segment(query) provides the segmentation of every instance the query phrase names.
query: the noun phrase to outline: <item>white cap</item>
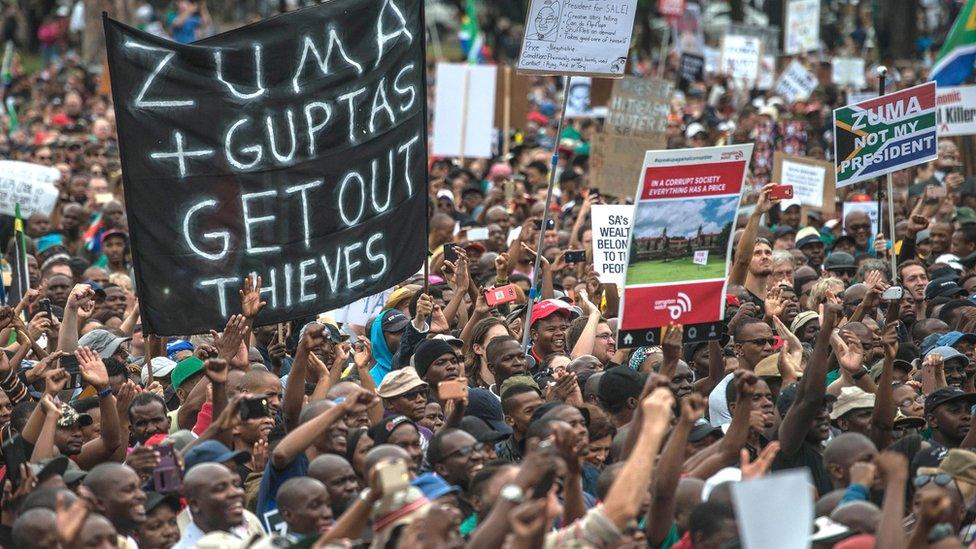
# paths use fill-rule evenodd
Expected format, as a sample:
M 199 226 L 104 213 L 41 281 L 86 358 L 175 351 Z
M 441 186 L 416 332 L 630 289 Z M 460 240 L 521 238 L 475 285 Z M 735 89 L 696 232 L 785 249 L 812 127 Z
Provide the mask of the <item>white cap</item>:
M 953 269 L 961 273 L 965 271 L 965 269 L 959 261 L 960 259 L 957 255 L 949 253 L 951 254 L 942 254 L 936 259 L 934 263 L 937 264 L 939 263 L 947 265 Z
M 689 124 L 686 130 L 685 134 L 687 139 L 690 139 L 694 136 L 699 133 L 707 133 L 707 131 L 703 125 L 697 122 L 692 122 L 694 123 Z
M 176 362 L 166 357 L 161 356 L 159 357 L 154 357 L 151 362 L 154 379 L 156 377 L 162 377 L 170 374 L 177 364 Z M 148 367 L 144 364 L 141 371 L 141 379 L 143 386 L 148 382 Z

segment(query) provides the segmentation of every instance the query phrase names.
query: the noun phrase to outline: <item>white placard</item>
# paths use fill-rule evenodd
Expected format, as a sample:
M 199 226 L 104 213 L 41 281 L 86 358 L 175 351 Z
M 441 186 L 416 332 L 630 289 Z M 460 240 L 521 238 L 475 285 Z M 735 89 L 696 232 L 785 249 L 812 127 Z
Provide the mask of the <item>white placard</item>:
M 856 89 L 861 89 L 866 85 L 865 76 L 865 61 L 861 58 L 853 58 L 835 57 L 832 62 L 832 83 L 843 86 L 850 86 Z
M 628 253 L 628 245 L 634 210 L 634 205 L 593 205 L 591 209 L 591 220 L 594 270 L 602 283 L 608 283 L 623 285 Z
M 785 69 L 781 75 L 776 85 L 775 92 L 789 102 L 799 101 L 808 98 L 818 84 L 816 77 L 804 68 L 804 67 L 798 60 L 793 60 Z
M 776 82 L 775 80 L 776 68 L 776 57 L 773 55 L 761 55 L 760 68 L 758 79 L 755 87 L 759 90 L 769 90 L 773 88 Z
M 467 239 L 472 242 L 477 241 L 483 241 L 488 240 L 489 236 L 489 231 L 487 227 L 473 227 L 466 230 Z
M 719 72 L 730 76 L 736 79 L 755 83 L 759 76 L 760 66 L 761 39 L 759 37 L 740 35 L 724 35 L 722 41 L 721 58 Z
M 529 6 L 518 67 L 519 72 L 571 75 L 613 76 L 623 75 L 628 56 L 635 17 L 637 0 L 532 0 Z
M 478 158 L 491 158 L 492 152 L 496 75 L 496 66 L 440 63 L 436 70 L 436 82 L 432 155 L 440 156 Z
M 878 97 L 878 94 L 874 92 L 849 92 L 847 95 L 847 105 L 852 105 Z
M 938 88 L 937 92 L 936 107 L 939 136 L 976 135 L 976 86 L 965 86 L 963 87 L 954 87 Z
M 811 496 L 813 485 L 809 469 L 799 468 L 773 473 L 761 478 L 733 483 L 732 492 L 738 529 L 744 549 L 757 549 L 773 547 L 780 549 L 808 549 L 811 543 L 809 526 L 814 520 L 814 500 Z
M 383 292 L 362 298 L 344 307 L 330 311 L 329 314 L 336 322 L 342 324 L 344 330 L 351 326 L 365 326 L 370 318 L 379 313 L 393 291 L 391 288 Z
M 843 203 L 843 217 L 845 225 L 846 223 L 846 218 L 848 214 L 854 211 L 862 211 L 868 214 L 872 225 L 871 234 L 876 236 L 879 232 L 878 217 L 878 201 L 871 201 L 869 202 L 847 202 Z
M 719 49 L 706 46 L 702 49 L 705 62 L 705 70 L 706 74 L 714 74 L 718 72 L 721 61 L 721 52 Z
M 566 118 L 588 117 L 592 116 L 591 107 L 591 101 L 592 79 L 588 77 L 576 77 L 571 79 L 569 89 L 567 90 L 568 96 L 566 104 Z
M 15 208 L 18 203 L 24 220 L 36 213 L 51 215 L 57 201 L 59 192 L 55 184 L 60 179 L 60 172 L 57 168 L 17 161 L 1 160 L 0 165 L 0 215 L 15 216 Z
M 793 55 L 819 49 L 820 7 L 821 0 L 789 0 L 786 10 L 784 49 L 785 55 Z
M 709 253 L 708 250 L 695 250 L 693 257 L 693 264 L 697 265 L 706 266 L 708 261 L 708 257 Z
M 826 175 L 826 167 L 822 165 L 815 165 L 791 161 L 784 159 L 782 163 L 780 183 L 793 186 L 794 192 L 794 199 L 798 200 L 800 204 L 816 208 L 823 208 L 823 201 L 824 183 Z

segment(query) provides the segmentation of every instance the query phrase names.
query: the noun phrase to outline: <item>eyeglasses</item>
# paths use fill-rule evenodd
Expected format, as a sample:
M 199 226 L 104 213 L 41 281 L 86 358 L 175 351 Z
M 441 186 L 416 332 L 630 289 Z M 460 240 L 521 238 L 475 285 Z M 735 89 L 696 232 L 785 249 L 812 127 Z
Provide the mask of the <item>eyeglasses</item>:
M 917 475 L 913 481 L 914 488 L 920 488 L 930 483 L 934 483 L 938 486 L 945 487 L 955 482 L 954 478 L 950 475 L 946 473 L 939 473 L 934 475 Z
M 485 444 L 482 442 L 478 442 L 472 445 L 462 447 L 444 456 L 443 461 L 455 456 L 466 457 L 476 452 L 479 453 L 485 449 Z
M 922 395 L 917 395 L 913 398 L 905 399 L 899 402 L 899 406 L 904 408 L 910 406 L 914 403 L 924 403 L 924 399 Z
M 398 395 L 401 397 L 408 400 L 415 400 L 419 397 L 424 396 L 426 391 L 423 389 L 419 389 L 412 391 Z
M 872 228 L 870 224 L 852 224 L 847 226 L 849 230 L 854 232 L 859 231 L 868 231 Z
M 761 347 L 767 345 L 772 346 L 776 343 L 774 338 L 756 338 L 758 339 L 746 340 L 741 341 L 738 343 L 744 344 L 749 343 L 754 344 Z

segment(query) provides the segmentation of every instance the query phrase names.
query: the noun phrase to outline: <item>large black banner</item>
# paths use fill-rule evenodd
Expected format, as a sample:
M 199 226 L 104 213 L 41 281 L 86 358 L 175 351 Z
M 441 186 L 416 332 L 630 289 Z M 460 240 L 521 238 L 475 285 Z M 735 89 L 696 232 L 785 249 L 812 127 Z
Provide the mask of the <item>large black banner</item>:
M 417 271 L 425 257 L 426 174 L 425 77 L 422 0 L 335 0 L 183 46 L 104 19 L 123 169 L 125 195 L 141 316 L 148 332 L 163 335 L 193 334 L 223 327 L 227 317 L 239 311 L 238 291 L 245 276 L 253 272 L 264 278 L 263 298 L 269 303 L 256 322 L 267 325 L 336 308 L 400 282 Z

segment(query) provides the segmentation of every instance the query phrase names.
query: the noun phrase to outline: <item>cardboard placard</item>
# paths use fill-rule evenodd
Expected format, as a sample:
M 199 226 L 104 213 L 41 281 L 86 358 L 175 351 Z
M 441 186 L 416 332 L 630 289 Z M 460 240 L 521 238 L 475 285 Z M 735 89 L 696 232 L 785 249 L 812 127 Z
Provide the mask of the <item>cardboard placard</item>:
M 623 76 L 628 57 L 636 10 L 637 0 L 531 0 L 528 10 L 521 50 L 517 66 L 519 73 L 557 75 L 619 77 Z
M 506 125 L 506 113 L 508 118 L 508 124 L 509 128 L 521 129 L 525 127 L 530 109 L 530 104 L 528 98 L 531 92 L 531 77 L 518 75 L 512 66 L 499 66 L 496 72 L 497 79 L 495 84 L 496 96 L 493 124 L 495 128 L 504 129 Z
M 857 90 L 866 86 L 865 73 L 865 63 L 864 59 L 856 57 L 836 57 L 831 61 L 832 71 L 832 83 L 842 86 L 850 86 Z
M 816 209 L 822 212 L 824 219 L 832 217 L 835 209 L 835 194 L 834 165 L 830 162 L 792 155 L 777 151 L 774 155 L 774 163 L 772 181 L 781 184 L 792 185 L 794 189 L 794 199 L 799 201 L 801 206 Z
M 819 49 L 820 11 L 821 0 L 789 0 L 786 9 L 784 27 L 784 55 L 795 55 Z
M 615 82 L 607 118 L 604 127 L 604 132 L 611 135 L 631 137 L 654 138 L 661 136 L 666 132 L 673 84 L 663 80 L 626 77 Z

